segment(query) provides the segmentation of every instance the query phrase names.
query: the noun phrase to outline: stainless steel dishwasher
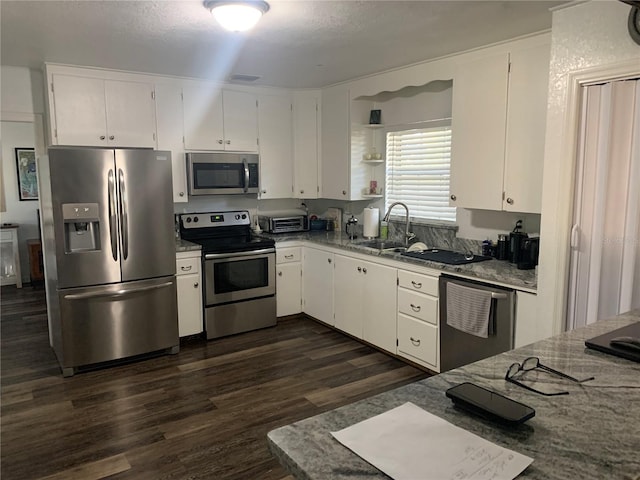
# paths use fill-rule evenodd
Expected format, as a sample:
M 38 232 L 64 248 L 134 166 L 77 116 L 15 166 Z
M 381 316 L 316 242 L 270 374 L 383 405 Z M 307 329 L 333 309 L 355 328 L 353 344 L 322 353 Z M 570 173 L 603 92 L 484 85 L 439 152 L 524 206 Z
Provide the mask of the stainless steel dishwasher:
M 512 349 L 514 344 L 515 324 L 515 290 L 503 288 L 488 284 L 445 275 L 441 275 L 439 281 L 440 334 L 441 372 L 447 371 Z M 492 296 L 489 317 L 490 326 L 488 338 L 482 338 L 457 329 L 447 324 L 447 285 L 451 282 L 466 287 L 491 292 Z

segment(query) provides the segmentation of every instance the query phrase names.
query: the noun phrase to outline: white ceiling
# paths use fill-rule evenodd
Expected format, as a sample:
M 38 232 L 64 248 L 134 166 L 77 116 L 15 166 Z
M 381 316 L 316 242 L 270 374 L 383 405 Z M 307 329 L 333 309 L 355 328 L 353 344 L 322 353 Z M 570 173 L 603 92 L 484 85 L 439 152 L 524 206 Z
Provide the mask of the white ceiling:
M 217 25 L 200 0 L 119 1 L 73 0 L 61 1 L 1 0 L 0 4 L 1 26 L 1 64 L 41 68 L 43 62 L 65 63 L 161 74 L 227 80 L 230 74 L 260 75 L 260 79 L 252 84 L 297 88 L 319 87 L 551 28 L 551 14 L 548 9 L 566 1 L 495 1 L 269 0 L 271 8 L 254 30 L 247 34 L 229 33 Z

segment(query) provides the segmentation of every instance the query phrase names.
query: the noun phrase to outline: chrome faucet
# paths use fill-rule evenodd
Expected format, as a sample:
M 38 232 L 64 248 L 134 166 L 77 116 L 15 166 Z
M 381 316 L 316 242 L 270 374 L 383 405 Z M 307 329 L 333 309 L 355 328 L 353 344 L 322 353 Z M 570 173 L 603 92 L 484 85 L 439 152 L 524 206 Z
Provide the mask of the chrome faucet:
M 411 239 L 415 238 L 415 234 L 410 232 L 409 231 L 409 226 L 410 220 L 409 209 L 405 203 L 399 202 L 393 202 L 389 207 L 386 213 L 383 218 L 383 221 L 388 222 L 389 220 L 390 214 L 393 208 L 398 205 L 402 206 L 406 211 L 406 219 L 405 234 L 404 243 L 405 247 L 408 247 L 408 243 Z

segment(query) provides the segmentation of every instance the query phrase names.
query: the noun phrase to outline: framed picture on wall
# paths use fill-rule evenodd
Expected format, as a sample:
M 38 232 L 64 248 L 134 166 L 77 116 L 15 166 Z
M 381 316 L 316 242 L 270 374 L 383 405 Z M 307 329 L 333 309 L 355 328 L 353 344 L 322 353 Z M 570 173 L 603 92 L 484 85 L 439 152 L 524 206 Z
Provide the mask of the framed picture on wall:
M 36 166 L 35 152 L 35 148 L 15 148 L 15 152 L 17 168 L 18 185 L 19 193 L 19 200 L 38 200 L 38 190 Z

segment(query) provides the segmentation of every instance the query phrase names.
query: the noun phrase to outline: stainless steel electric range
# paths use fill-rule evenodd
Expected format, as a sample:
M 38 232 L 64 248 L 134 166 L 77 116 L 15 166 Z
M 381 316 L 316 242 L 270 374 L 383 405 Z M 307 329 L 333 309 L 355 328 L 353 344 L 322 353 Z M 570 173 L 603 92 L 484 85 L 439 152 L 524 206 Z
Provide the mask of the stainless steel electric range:
M 204 292 L 205 330 L 207 339 L 211 339 L 276 325 L 275 270 L 275 242 L 271 239 L 252 236 L 249 211 L 228 211 L 226 212 L 207 212 L 183 214 L 179 215 L 180 230 L 181 238 L 202 245 L 202 255 Z

